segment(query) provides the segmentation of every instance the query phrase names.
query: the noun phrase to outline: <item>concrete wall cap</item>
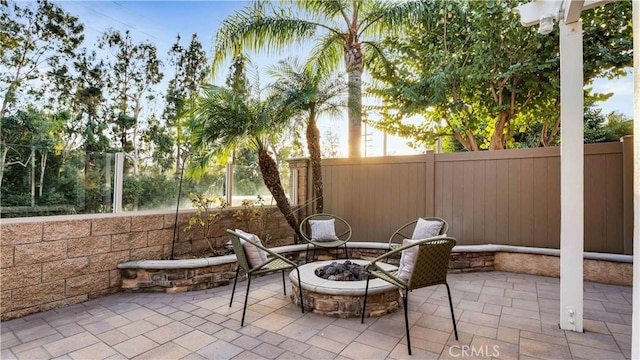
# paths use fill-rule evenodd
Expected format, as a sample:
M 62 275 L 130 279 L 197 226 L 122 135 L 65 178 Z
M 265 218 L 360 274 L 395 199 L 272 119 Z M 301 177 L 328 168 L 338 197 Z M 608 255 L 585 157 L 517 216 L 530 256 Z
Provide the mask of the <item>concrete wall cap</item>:
M 168 260 L 145 260 L 131 261 L 118 264 L 118 269 L 136 269 L 134 268 L 157 269 L 194 268 L 232 263 L 236 261 L 235 254 L 215 257 L 192 259 Z M 560 257 L 560 249 L 538 248 L 490 244 L 485 245 L 463 245 L 455 246 L 452 251 L 455 253 L 478 252 L 501 252 L 522 253 Z M 627 263 L 632 263 L 634 258 L 630 255 L 625 255 L 589 252 L 584 252 L 585 259 Z M 370 242 L 349 242 L 346 247 L 350 248 L 373 249 L 388 249 L 388 243 Z M 295 244 L 272 248 L 275 253 L 287 253 L 305 251 L 308 244 Z

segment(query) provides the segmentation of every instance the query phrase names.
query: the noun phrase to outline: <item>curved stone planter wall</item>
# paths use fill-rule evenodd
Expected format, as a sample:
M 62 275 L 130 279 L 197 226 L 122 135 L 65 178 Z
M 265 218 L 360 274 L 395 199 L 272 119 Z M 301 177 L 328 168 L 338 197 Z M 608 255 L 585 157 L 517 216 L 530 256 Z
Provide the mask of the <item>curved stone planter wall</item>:
M 228 284 L 235 275 L 236 263 L 234 255 L 212 258 L 188 260 L 166 260 L 125 262 L 118 265 L 122 275 L 122 290 L 127 291 L 158 291 L 170 293 L 204 289 Z M 450 272 L 490 271 L 495 270 L 559 277 L 559 250 L 552 249 L 531 248 L 497 245 L 454 246 L 450 266 Z M 632 256 L 591 253 L 585 253 L 585 281 L 632 286 Z M 354 259 L 371 259 L 380 255 L 387 251 L 387 243 L 352 242 L 348 244 L 350 257 Z M 273 250 L 301 264 L 305 261 L 306 246 L 301 244 L 273 248 Z M 319 253 L 319 260 L 333 260 L 333 253 Z M 397 259 L 389 259 L 389 263 L 397 263 Z

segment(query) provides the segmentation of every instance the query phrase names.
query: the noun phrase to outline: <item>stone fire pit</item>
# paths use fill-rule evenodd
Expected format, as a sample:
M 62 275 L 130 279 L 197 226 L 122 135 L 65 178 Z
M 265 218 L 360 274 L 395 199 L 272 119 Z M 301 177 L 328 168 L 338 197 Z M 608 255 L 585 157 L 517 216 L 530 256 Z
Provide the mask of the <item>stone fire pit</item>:
M 320 261 L 303 265 L 299 267 L 305 310 L 324 315 L 342 318 L 360 317 L 363 303 L 366 284 L 366 280 L 352 281 L 339 281 L 324 279 L 316 275 L 316 269 L 329 265 L 335 261 Z M 375 317 L 396 311 L 402 304 L 399 290 L 394 286 L 380 279 L 371 279 L 369 284 L 366 317 Z M 292 300 L 296 305 L 300 304 L 297 273 L 293 270 L 289 275 L 293 290 L 290 296 Z M 394 265 L 377 263 L 388 270 L 395 269 Z M 369 263 L 364 260 L 349 260 L 353 263 L 363 265 Z

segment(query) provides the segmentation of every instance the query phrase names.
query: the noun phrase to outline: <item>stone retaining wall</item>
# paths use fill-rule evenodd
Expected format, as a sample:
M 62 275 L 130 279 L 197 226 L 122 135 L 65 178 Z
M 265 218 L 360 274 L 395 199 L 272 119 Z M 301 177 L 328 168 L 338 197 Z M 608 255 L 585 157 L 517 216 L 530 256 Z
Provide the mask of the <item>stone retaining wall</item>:
M 181 263 L 168 264 L 165 269 L 158 268 L 157 263 L 152 266 L 146 268 L 142 266 L 123 264 L 122 269 L 122 290 L 133 292 L 159 292 L 174 293 L 199 290 L 226 285 L 233 281 L 237 267 L 234 255 L 222 257 L 213 258 L 201 266 L 193 267 L 193 262 L 184 262 L 184 267 L 179 267 Z M 450 265 L 450 272 L 455 273 L 464 272 L 493 271 L 494 252 L 462 252 L 452 254 Z M 370 244 L 366 243 L 350 243 L 349 252 L 349 258 L 356 259 L 371 260 L 385 253 L 387 250 L 379 248 L 369 248 Z M 294 251 L 282 251 L 277 248 L 272 249 L 300 265 L 306 262 L 306 249 L 305 245 L 298 245 Z M 327 250 L 323 249 L 317 251 L 317 261 L 334 260 L 336 252 L 341 260 L 344 256 L 344 248 Z M 395 257 L 389 258 L 386 262 L 397 266 L 399 262 L 399 254 Z M 178 268 L 167 268 L 170 266 Z
M 1 321 L 80 302 L 120 291 L 122 283 L 121 271 L 117 267 L 119 263 L 136 260 L 151 259 L 166 259 L 171 254 L 175 211 L 154 211 L 117 214 L 62 216 L 4 219 L 0 222 L 0 286 L 1 290 L 0 307 Z M 174 248 L 174 254 L 198 253 L 209 248 L 200 229 L 185 232 L 184 227 L 193 211 L 182 211 L 178 218 L 177 241 Z M 222 246 L 228 239 L 225 229 L 240 227 L 232 214 L 238 209 L 226 210 L 212 231 L 216 246 Z M 289 238 L 292 243 L 292 233 L 284 219 L 276 212 L 269 229 L 276 239 Z M 192 288 L 196 289 L 209 281 L 208 270 L 197 274 Z M 211 278 L 213 285 L 224 284 L 224 276 Z M 166 277 L 178 282 L 181 275 L 171 274 Z M 191 274 L 185 274 L 185 280 Z
M 516 253 L 496 252 L 495 270 L 530 274 L 554 277 L 560 277 L 560 258 L 556 256 Z M 605 261 L 590 259 L 584 259 L 583 266 L 583 271 L 584 281 L 612 284 L 617 285 L 632 286 L 633 280 L 633 263 Z

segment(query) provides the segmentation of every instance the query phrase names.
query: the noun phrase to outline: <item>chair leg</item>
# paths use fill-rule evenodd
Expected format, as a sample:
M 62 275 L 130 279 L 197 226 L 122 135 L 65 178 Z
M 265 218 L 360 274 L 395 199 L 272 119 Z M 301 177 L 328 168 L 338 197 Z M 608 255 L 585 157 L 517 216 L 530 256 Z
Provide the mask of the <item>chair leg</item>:
M 241 327 L 243 326 L 245 317 L 248 300 L 249 292 L 251 281 L 251 275 L 248 276 L 248 281 L 246 291 L 244 305 L 241 323 Z
M 240 267 L 238 267 L 236 271 L 235 277 L 233 285 L 232 293 L 230 302 L 229 307 L 233 306 L 232 305 L 233 300 L 236 287 L 238 276 L 240 269 Z
M 445 282 L 446 287 L 448 295 L 451 313 L 451 315 L 454 331 L 456 341 L 457 339 L 458 341 L 458 336 L 456 323 L 452 301 L 450 289 L 448 283 Z
M 346 243 L 344 244 L 345 250 L 345 257 L 346 255 L 345 259 L 349 259 L 347 245 Z
M 410 334 L 408 319 L 408 293 L 407 289 L 404 289 L 403 299 L 404 311 L 405 323 L 407 339 L 408 353 L 410 355 L 412 355 L 411 351 Z
M 282 279 L 284 295 L 286 296 L 286 292 L 285 277 L 285 273 L 283 269 L 282 271 Z
M 306 251 L 305 264 L 308 263 L 309 249 L 310 245 L 308 244 L 307 243 Z
M 369 282 L 370 279 L 368 273 L 367 275 L 365 291 L 365 294 L 363 302 L 363 306 L 361 312 L 361 324 L 364 322 L 365 312 L 368 294 L 368 290 Z
M 297 267 L 295 269 L 297 273 L 297 277 L 299 282 L 298 286 L 299 288 L 300 304 L 303 315 L 304 313 L 304 305 L 302 288 L 301 283 L 301 279 L 299 271 Z

